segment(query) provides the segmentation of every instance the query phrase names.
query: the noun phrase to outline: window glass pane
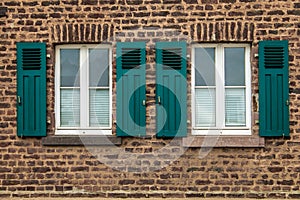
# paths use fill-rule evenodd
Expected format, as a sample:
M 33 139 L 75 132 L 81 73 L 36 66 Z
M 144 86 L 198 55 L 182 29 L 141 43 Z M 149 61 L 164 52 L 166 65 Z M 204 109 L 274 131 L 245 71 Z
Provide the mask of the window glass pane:
M 246 114 L 245 95 L 245 89 L 241 89 L 239 88 L 237 89 L 226 89 L 225 92 L 225 125 L 228 126 L 245 126 L 246 124 Z
M 61 127 L 79 127 L 80 125 L 80 90 L 78 89 L 61 89 L 60 94 L 60 115 Z
M 80 62 L 80 50 L 78 49 L 61 49 L 60 52 L 60 59 L 61 79 L 61 85 L 62 87 L 66 87 L 79 86 L 80 78 L 79 72 Z
M 89 116 L 90 126 L 93 127 L 108 127 L 109 125 L 109 90 L 97 89 L 90 89 L 89 100 L 90 98 L 89 112 Z
M 195 107 L 196 111 L 195 115 L 196 115 L 195 119 L 196 127 L 215 127 L 216 125 L 216 112 L 215 89 L 196 89 L 195 92 Z
M 225 48 L 225 85 L 228 86 L 244 86 L 245 84 L 245 48 L 241 47 L 242 48 Z
M 102 86 L 108 87 L 109 83 L 109 53 L 108 49 L 89 49 L 89 80 L 90 84 L 88 85 L 91 87 Z
M 215 48 L 195 48 L 195 85 L 198 86 L 215 86 Z

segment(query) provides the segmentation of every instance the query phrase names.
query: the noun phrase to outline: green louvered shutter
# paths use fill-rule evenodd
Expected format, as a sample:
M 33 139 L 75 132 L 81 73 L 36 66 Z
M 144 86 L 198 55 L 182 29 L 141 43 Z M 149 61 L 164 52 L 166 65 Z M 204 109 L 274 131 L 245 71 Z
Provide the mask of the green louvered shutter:
M 145 65 L 146 61 L 145 42 L 118 42 L 117 45 L 117 136 L 146 136 L 146 107 L 145 103 L 146 97 L 145 78 L 146 74 L 146 67 Z
M 289 136 L 289 82 L 288 55 L 288 41 L 260 41 L 259 44 L 259 116 L 260 136 L 267 136 L 271 137 L 278 136 Z
M 186 70 L 186 42 L 157 42 L 156 45 L 156 95 L 157 105 L 156 109 L 157 113 L 157 137 L 182 137 L 186 136 L 187 132 L 187 93 Z
M 23 136 L 46 136 L 46 43 L 17 43 L 17 112 L 17 135 L 22 137 Z

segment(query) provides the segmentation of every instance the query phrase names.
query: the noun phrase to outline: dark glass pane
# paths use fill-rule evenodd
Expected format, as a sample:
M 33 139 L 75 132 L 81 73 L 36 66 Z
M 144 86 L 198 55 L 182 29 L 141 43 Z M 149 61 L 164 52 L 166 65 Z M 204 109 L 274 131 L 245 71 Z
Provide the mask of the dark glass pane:
M 89 86 L 92 87 L 100 86 L 105 87 L 109 86 L 109 53 L 108 49 L 89 49 Z
M 225 48 L 225 85 L 228 86 L 244 86 L 245 84 L 245 48 L 241 47 L 242 48 Z
M 195 85 L 198 86 L 215 86 L 215 48 L 196 48 L 195 51 Z
M 64 87 L 70 87 L 79 86 L 80 78 L 79 68 L 80 66 L 80 50 L 78 49 L 61 49 L 60 52 L 60 57 L 61 81 L 61 86 Z

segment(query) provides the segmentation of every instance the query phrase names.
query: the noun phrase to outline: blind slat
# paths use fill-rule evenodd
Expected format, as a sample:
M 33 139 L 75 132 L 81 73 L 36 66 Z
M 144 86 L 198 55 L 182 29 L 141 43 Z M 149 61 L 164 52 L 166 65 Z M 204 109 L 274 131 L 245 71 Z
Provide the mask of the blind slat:
M 195 106 L 196 112 L 195 114 L 196 118 L 195 122 L 197 127 L 215 127 L 216 125 L 216 106 L 215 89 L 196 89 L 195 92 Z
M 78 89 L 61 89 L 61 94 L 60 92 L 61 97 L 60 108 L 60 116 L 61 126 L 64 127 L 79 127 L 80 125 L 80 90 Z
M 246 124 L 246 116 L 245 89 L 239 89 L 226 89 L 225 92 L 225 122 L 226 126 L 245 126 Z
M 109 125 L 109 90 L 107 89 L 90 89 L 89 99 L 90 99 L 89 115 L 90 119 L 90 126 L 93 127 L 108 127 Z

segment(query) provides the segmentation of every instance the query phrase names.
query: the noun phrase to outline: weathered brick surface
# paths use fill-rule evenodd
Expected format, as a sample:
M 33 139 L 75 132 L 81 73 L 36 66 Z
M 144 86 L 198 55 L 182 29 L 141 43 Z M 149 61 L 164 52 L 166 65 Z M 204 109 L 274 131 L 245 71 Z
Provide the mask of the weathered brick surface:
M 282 1 L 234 0 L 64 0 L 11 0 L 0 2 L 0 6 L 7 7 L 7 16 L 0 17 L 0 170 L 0 197 L 98 197 L 186 197 L 283 198 L 299 198 L 300 173 L 300 131 L 299 126 L 300 72 L 298 68 L 300 63 L 300 3 L 296 0 Z M 42 146 L 41 140 L 36 138 L 17 138 L 16 133 L 16 42 L 47 42 L 47 52 L 52 57 L 47 59 L 47 100 L 48 116 L 53 120 L 54 112 L 54 97 L 55 45 L 69 43 L 111 43 L 115 48 L 115 41 L 127 41 L 142 40 L 147 42 L 147 134 L 155 136 L 155 56 L 154 45 L 156 41 L 179 40 L 191 42 L 244 42 L 251 43 L 252 91 L 255 102 L 258 92 L 258 60 L 253 56 L 258 50 L 258 41 L 266 39 L 289 39 L 290 81 L 290 139 L 275 138 L 266 139 L 265 148 L 214 148 L 205 158 L 199 158 L 199 148 L 184 149 L 178 141 L 168 146 L 171 140 L 163 140 L 152 137 L 144 139 L 126 138 L 120 148 L 137 156 L 128 163 L 127 157 L 105 147 L 96 149 L 98 153 L 107 155 L 105 162 L 116 164 L 114 168 L 104 164 L 84 147 L 50 147 Z M 54 119 L 48 126 L 48 135 L 54 135 Z M 253 135 L 258 134 L 258 125 L 253 125 Z M 114 116 L 115 118 L 115 82 L 113 94 Z M 113 64 L 113 81 L 115 79 L 115 56 Z M 253 104 L 253 113 L 257 115 L 257 105 Z M 190 82 L 190 63 L 187 74 Z M 158 171 L 156 166 L 166 166 Z M 183 155 L 177 158 L 178 153 Z M 165 147 L 164 151 L 158 151 Z

